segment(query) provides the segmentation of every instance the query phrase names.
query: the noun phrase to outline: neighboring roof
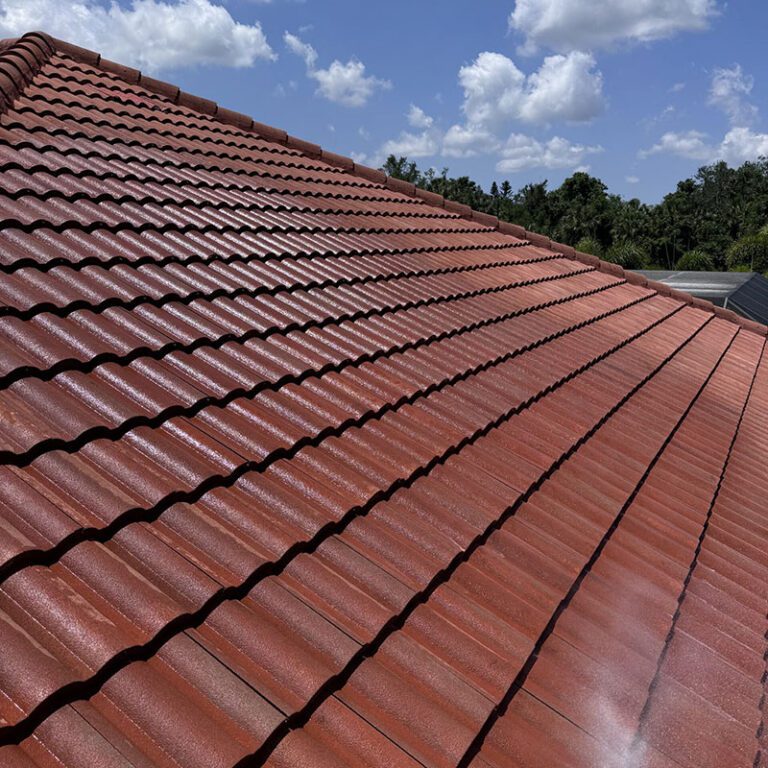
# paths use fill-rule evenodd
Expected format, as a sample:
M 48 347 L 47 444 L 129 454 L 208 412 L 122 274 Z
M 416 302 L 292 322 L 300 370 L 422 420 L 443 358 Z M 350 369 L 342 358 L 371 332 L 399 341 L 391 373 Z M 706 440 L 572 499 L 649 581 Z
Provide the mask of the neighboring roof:
M 4 766 L 348 767 L 451 766 L 765 766 L 764 688 L 768 594 L 768 374 L 764 327 L 393 179 L 66 44 L 33 33 L 0 53 L 0 87 L 7 101 L 0 123 L 0 530 L 0 763 Z
M 764 324 L 768 323 L 768 280 L 759 273 L 751 272 L 717 272 L 644 270 L 639 273 L 653 281 L 660 281 L 679 291 L 683 291 L 728 308 L 748 319 Z

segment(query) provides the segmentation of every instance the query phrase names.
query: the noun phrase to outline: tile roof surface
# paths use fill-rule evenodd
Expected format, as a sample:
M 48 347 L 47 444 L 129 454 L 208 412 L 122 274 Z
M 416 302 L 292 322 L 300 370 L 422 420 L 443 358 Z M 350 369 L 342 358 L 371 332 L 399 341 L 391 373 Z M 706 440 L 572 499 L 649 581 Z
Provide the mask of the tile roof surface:
M 768 371 L 764 327 L 398 181 L 65 43 L 35 33 L 7 43 L 0 55 L 0 666 L 0 766 L 128 768 L 343 767 L 768 766 L 765 692 L 768 591 Z

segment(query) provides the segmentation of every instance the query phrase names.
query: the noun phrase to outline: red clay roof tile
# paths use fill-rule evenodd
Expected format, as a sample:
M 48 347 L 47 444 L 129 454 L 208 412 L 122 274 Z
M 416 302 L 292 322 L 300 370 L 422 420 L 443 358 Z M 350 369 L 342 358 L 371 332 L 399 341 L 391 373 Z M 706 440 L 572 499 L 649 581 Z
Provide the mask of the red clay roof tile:
M 0 763 L 15 766 L 405 766 L 583 766 L 760 765 L 765 751 L 766 538 L 768 372 L 764 329 L 544 237 L 429 193 L 74 46 L 35 32 L 0 50 L 0 463 Z

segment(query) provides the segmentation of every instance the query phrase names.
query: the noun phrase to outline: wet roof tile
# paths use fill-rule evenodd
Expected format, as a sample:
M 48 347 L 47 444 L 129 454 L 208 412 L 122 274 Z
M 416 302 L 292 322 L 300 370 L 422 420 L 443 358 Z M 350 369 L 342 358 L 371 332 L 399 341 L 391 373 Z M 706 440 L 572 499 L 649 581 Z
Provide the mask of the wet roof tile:
M 12 766 L 348 766 L 585 766 L 760 765 L 765 744 L 766 526 L 768 375 L 764 328 L 690 305 L 690 300 L 560 244 L 434 196 L 43 34 L 33 33 L 0 50 L 0 479 L 0 763 Z

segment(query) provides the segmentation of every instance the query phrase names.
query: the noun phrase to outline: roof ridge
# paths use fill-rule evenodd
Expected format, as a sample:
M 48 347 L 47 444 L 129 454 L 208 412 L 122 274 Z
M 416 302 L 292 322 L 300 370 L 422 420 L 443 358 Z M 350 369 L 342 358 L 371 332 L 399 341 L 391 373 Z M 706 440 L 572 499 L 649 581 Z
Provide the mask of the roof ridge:
M 0 41 L 0 114 L 5 112 L 23 92 L 25 88 L 54 53 L 56 49 L 52 38 L 43 33 L 33 32 L 25 34 L 21 39 Z
M 521 226 L 504 221 L 493 215 L 474 210 L 469 206 L 446 199 L 442 195 L 425 190 L 409 182 L 389 176 L 382 171 L 358 163 L 349 157 L 325 150 L 319 145 L 290 135 L 284 130 L 258 122 L 249 116 L 220 106 L 215 102 L 183 91 L 176 85 L 145 75 L 141 71 L 104 58 L 99 53 L 53 37 L 43 31 L 28 32 L 16 40 L 0 40 L 0 115 L 9 108 L 42 66 L 57 52 L 110 73 L 132 84 L 169 98 L 176 104 L 196 111 L 243 130 L 252 131 L 265 140 L 280 144 L 401 194 L 419 199 L 429 205 L 446 210 L 468 220 L 582 263 L 590 265 L 601 271 L 623 279 L 632 284 L 648 287 L 660 294 L 714 314 L 762 336 L 768 336 L 768 326 L 744 318 L 732 311 L 716 306 L 710 302 L 671 288 L 662 282 L 650 280 L 635 272 L 553 240 L 542 234 L 529 231 Z

